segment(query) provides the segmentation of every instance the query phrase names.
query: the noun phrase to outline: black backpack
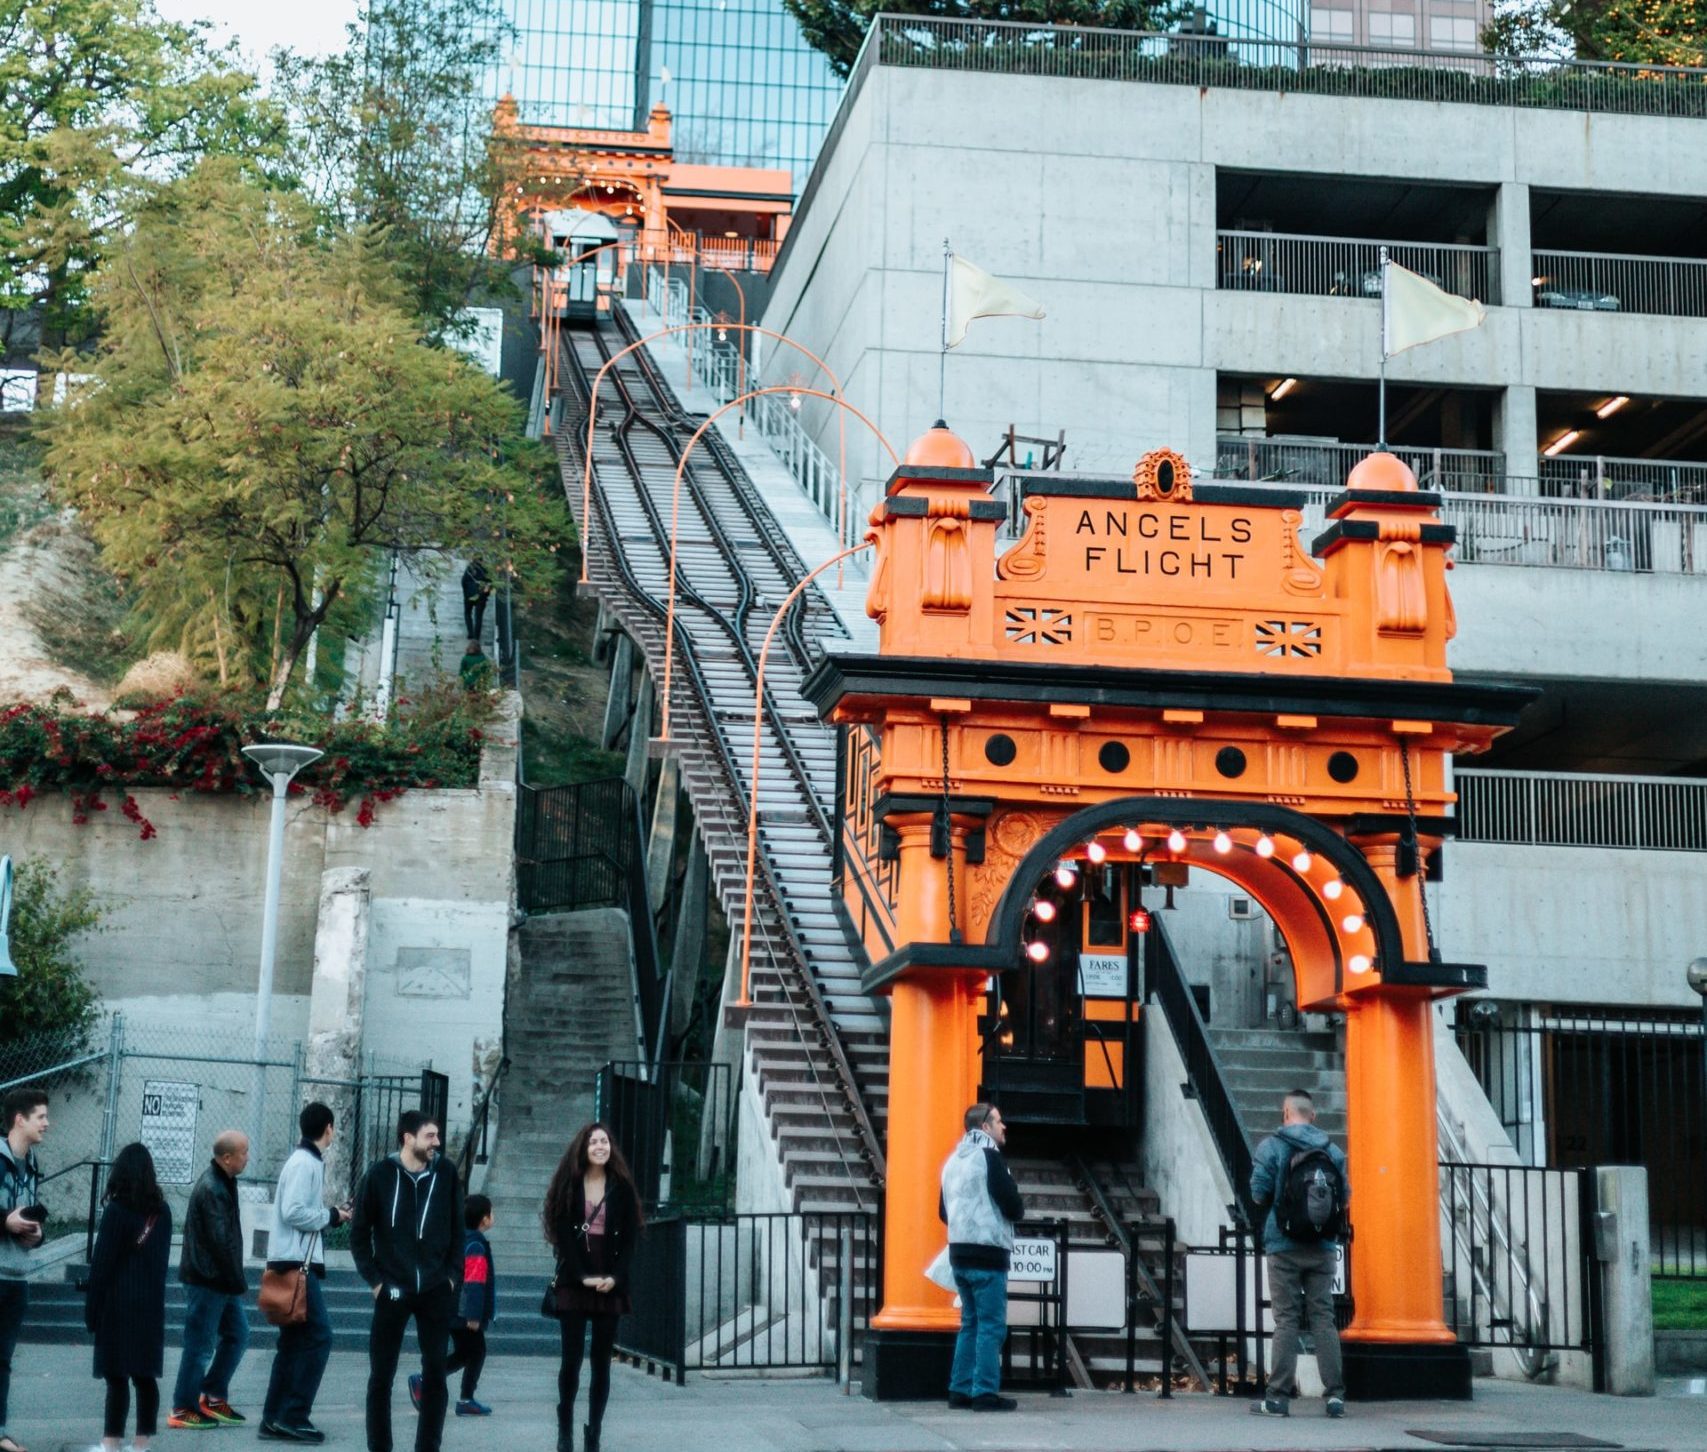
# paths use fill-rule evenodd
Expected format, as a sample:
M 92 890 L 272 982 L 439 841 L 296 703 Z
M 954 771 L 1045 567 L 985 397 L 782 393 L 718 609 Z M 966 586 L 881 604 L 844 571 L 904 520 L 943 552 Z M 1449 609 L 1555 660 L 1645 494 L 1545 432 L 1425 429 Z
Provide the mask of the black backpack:
M 1275 1206 L 1276 1221 L 1283 1235 L 1296 1242 L 1320 1242 L 1340 1239 L 1345 1229 L 1345 1194 L 1341 1174 L 1325 1147 L 1299 1149 L 1291 1155 Z

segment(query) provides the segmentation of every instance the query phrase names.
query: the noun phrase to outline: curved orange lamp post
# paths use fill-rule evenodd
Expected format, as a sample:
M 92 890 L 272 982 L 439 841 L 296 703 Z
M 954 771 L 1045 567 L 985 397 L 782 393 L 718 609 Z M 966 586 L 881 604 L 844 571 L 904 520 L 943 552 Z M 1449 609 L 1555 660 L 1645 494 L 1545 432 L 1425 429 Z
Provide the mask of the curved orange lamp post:
M 683 449 L 675 472 L 672 491 L 669 566 L 667 582 L 666 635 L 664 649 L 664 678 L 661 696 L 662 727 L 659 738 L 668 742 L 670 734 L 669 710 L 672 684 L 674 617 L 677 569 L 677 539 L 681 485 L 687 463 L 694 449 L 716 420 L 726 413 L 756 398 L 780 393 L 821 398 L 854 415 L 871 430 L 889 453 L 896 466 L 900 467 L 900 457 L 888 439 L 868 416 L 836 394 L 797 385 L 770 385 L 739 395 L 710 414 L 698 428 Z M 851 547 L 835 558 L 842 559 L 853 551 Z
M 757 832 L 765 668 L 774 635 L 792 604 L 818 575 L 833 565 L 839 565 L 849 557 L 874 546 L 876 538 L 869 538 L 859 544 L 841 550 L 815 567 L 799 580 L 774 613 L 759 654 L 756 676 L 752 768 L 750 784 L 741 961 L 741 991 L 736 1008 L 750 1008 L 750 962 L 757 846 Z
M 659 330 L 624 347 L 602 365 L 595 376 L 591 391 L 584 459 L 582 526 L 582 566 L 578 584 L 588 583 L 587 537 L 590 533 L 589 524 L 592 460 L 599 392 L 606 372 L 624 357 L 642 346 L 672 335 L 710 328 L 728 328 L 729 324 L 708 321 L 675 325 Z M 792 347 L 811 360 L 827 375 L 838 395 L 842 387 L 840 380 L 824 360 L 788 335 L 753 324 L 745 324 L 740 330 L 767 336 Z

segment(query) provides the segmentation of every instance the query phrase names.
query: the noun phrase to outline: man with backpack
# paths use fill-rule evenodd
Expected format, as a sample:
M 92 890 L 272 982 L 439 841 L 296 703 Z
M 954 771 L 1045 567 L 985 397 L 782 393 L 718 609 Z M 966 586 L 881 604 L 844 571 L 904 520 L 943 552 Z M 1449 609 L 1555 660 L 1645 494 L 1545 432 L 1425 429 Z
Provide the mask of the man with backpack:
M 1259 1414 L 1289 1416 L 1291 1398 L 1297 1394 L 1296 1367 L 1303 1325 L 1308 1323 L 1324 1385 L 1328 1417 L 1345 1415 L 1345 1394 L 1340 1345 L 1334 1318 L 1333 1291 L 1338 1248 L 1346 1232 L 1349 1191 L 1346 1156 L 1314 1123 L 1315 1109 L 1310 1093 L 1294 1088 L 1284 1096 L 1281 1128 L 1257 1146 L 1251 1179 L 1251 1196 L 1260 1209 L 1267 1209 L 1262 1235 L 1274 1321 L 1273 1362 L 1264 1399 L 1251 1410 Z

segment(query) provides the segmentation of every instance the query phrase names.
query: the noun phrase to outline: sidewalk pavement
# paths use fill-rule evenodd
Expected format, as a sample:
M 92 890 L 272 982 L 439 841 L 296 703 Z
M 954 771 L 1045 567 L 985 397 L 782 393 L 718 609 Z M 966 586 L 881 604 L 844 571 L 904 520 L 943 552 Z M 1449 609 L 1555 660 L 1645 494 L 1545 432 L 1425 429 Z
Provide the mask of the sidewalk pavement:
M 602 1443 L 611 1452 L 920 1452 L 1057 1452 L 1089 1448 L 1101 1452 L 1355 1452 L 1451 1447 L 1412 1435 L 1417 1430 L 1480 1436 L 1557 1433 L 1561 1441 L 1504 1443 L 1529 1447 L 1600 1446 L 1646 1452 L 1696 1452 L 1707 1447 L 1707 1379 L 1666 1382 L 1655 1399 L 1621 1400 L 1572 1390 L 1478 1380 L 1473 1404 L 1353 1404 L 1345 1421 L 1326 1421 L 1319 1402 L 1300 1403 L 1289 1420 L 1253 1418 L 1245 1401 L 1186 1394 L 1165 1402 L 1150 1394 L 1079 1392 L 1067 1399 L 1022 1394 L 1018 1412 L 1001 1416 L 948 1411 L 939 1404 L 876 1405 L 820 1379 L 708 1378 L 692 1373 L 682 1388 L 618 1365 Z M 82 1452 L 99 1441 L 101 1394 L 87 1348 L 28 1344 L 18 1347 L 12 1386 L 11 1431 L 33 1452 Z M 489 1361 L 479 1395 L 496 1409 L 491 1419 L 447 1418 L 443 1452 L 554 1452 L 555 1360 L 511 1357 Z M 330 1447 L 362 1452 L 366 1358 L 341 1352 L 332 1358 L 314 1416 Z M 256 1423 L 271 1361 L 270 1347 L 246 1357 L 233 1388 L 232 1402 Z M 177 1452 L 199 1442 L 229 1452 L 259 1444 L 248 1428 L 208 1433 L 163 1430 L 156 1447 Z M 405 1452 L 414 1444 L 405 1386 L 406 1354 L 393 1398 L 396 1447 Z M 178 1353 L 169 1347 L 162 1395 L 169 1396 Z M 1456 1445 L 1499 1446 L 1498 1440 Z

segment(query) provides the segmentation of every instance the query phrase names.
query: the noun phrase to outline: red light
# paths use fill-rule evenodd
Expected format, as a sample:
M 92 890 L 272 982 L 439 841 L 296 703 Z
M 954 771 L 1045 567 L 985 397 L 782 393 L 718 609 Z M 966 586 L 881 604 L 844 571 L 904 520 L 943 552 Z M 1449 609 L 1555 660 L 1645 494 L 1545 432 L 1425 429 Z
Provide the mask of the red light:
M 1140 908 L 1132 911 L 1128 914 L 1128 926 L 1131 933 L 1144 934 L 1150 930 L 1151 922 L 1151 915 L 1148 909 Z

